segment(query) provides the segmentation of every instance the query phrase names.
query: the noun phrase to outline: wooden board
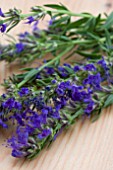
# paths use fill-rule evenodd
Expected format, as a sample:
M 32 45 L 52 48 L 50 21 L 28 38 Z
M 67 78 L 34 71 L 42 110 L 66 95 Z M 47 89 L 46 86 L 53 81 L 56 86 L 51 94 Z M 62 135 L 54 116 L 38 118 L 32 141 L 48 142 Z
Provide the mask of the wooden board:
M 75 125 L 71 127 L 68 131 L 61 134 L 48 150 L 43 150 L 41 154 L 37 158 L 32 161 L 27 161 L 23 159 L 16 159 L 11 157 L 10 154 L 11 151 L 2 146 L 2 143 L 4 143 L 4 139 L 12 132 L 2 131 L 1 129 L 0 138 L 0 170 L 59 170 L 113 170 L 113 105 L 107 109 L 103 111 L 101 118 L 95 123 L 91 124 L 88 120 L 84 123 L 80 121 Z M 55 0 L 13 0 L 0 0 L 0 6 L 4 11 L 10 8 L 14 7 L 22 9 L 24 12 L 28 12 L 29 8 L 34 5 L 41 5 L 47 3 L 57 3 L 61 2 L 68 6 L 72 11 L 76 12 L 90 12 L 94 14 L 103 13 L 105 12 L 108 13 L 113 10 L 113 0 Z M 9 75 L 13 73 L 18 72 L 19 66 L 16 64 L 7 65 L 3 61 L 0 65 L 0 82 Z M 21 24 L 10 33 L 14 35 L 28 28 Z M 0 36 L 0 43 L 5 42 L 5 36 Z M 1 89 L 1 94 L 4 91 Z

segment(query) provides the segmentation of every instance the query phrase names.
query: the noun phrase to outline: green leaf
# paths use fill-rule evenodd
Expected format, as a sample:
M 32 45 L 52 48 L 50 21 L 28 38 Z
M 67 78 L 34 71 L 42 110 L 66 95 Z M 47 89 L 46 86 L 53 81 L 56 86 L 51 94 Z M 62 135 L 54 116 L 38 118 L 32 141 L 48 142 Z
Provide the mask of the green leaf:
M 85 24 L 84 27 L 84 31 L 94 31 L 97 23 L 96 17 L 93 16 L 89 17 L 89 18 Z
M 103 105 L 104 108 L 109 106 L 109 105 L 113 104 L 113 94 L 111 94 L 111 96 L 110 94 L 105 102 L 104 107 Z
M 105 29 L 106 43 L 105 42 L 106 46 L 106 50 L 109 56 L 110 55 L 111 57 L 112 53 L 112 45 L 113 47 L 112 42 L 110 36 L 110 35 L 109 31 Z
M 33 69 L 31 68 L 22 68 L 19 70 L 24 71 L 29 71 Z
M 65 25 L 66 21 L 67 23 L 70 18 L 70 16 L 65 16 L 63 17 L 59 18 L 61 19 L 56 19 L 52 25 L 51 26 L 52 28 L 56 27 L 55 28 L 59 26 L 59 27 L 63 25 L 59 25 L 63 23 L 64 23 Z
M 111 12 L 111 13 L 108 17 L 105 23 L 101 28 L 104 29 L 109 29 L 113 24 L 113 12 Z
M 96 23 L 98 24 L 100 22 L 101 18 L 101 14 L 99 14 L 96 18 Z
M 59 59 L 55 61 L 55 67 L 57 67 L 60 63 L 60 59 Z
M 100 108 L 98 112 L 99 113 L 95 113 L 97 111 L 95 111 L 93 116 L 92 115 L 91 122 L 93 123 L 100 118 L 101 112 L 102 114 L 102 109 Z
M 88 35 L 94 39 L 98 41 L 100 40 L 100 37 L 94 34 L 96 33 L 92 32 L 94 33 L 88 32 L 87 35 Z
M 2 25 L 4 23 L 3 20 L 0 20 L 0 25 Z
M 62 5 L 52 4 L 47 4 L 45 5 L 44 6 L 54 9 L 61 10 L 68 10 L 65 6 L 61 4 Z
M 74 119 L 80 116 L 84 113 L 84 110 L 82 108 L 80 109 L 75 113 L 73 117 Z
M 33 69 L 29 71 L 25 78 L 25 79 L 29 79 L 28 80 L 33 76 L 35 75 L 36 72 L 37 74 L 37 70 L 35 69 Z
M 46 83 L 50 83 L 53 79 L 51 77 L 49 78 L 43 78 L 43 81 Z
M 74 70 L 66 66 L 63 67 L 68 71 L 68 73 L 72 74 L 76 72 L 72 71 Z
M 8 28 L 6 32 L 8 33 L 9 31 L 17 25 L 18 25 L 19 21 L 14 21 L 16 22 L 12 22 L 14 23 Z
M 92 59 L 99 59 L 103 56 L 101 54 L 97 53 L 85 52 L 76 50 L 76 53 L 81 55 L 85 57 L 90 57 Z
M 80 19 L 74 22 L 71 22 L 69 25 L 68 23 L 67 30 L 71 29 L 75 28 L 73 29 L 80 27 L 81 27 L 81 25 L 85 23 L 87 20 L 87 18 L 84 18 Z
M 37 79 L 36 82 L 42 85 L 46 86 L 47 84 L 42 80 Z

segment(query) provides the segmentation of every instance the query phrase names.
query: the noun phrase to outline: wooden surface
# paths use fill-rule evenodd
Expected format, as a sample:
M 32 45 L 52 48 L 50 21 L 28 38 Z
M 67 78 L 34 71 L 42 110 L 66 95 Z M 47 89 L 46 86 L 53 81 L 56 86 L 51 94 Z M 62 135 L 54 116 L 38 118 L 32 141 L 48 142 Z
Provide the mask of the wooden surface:
M 29 161 L 12 158 L 10 155 L 11 150 L 4 147 L 2 145 L 6 136 L 9 136 L 9 132 L 3 131 L 0 134 L 0 170 L 59 170 L 113 170 L 113 105 L 107 109 L 103 111 L 101 118 L 96 122 L 92 124 L 87 120 L 84 124 L 80 121 L 75 125 L 71 127 L 68 131 L 61 134 L 54 143 L 48 150 L 43 150 L 41 154 L 33 161 Z M 30 6 L 37 5 L 41 5 L 45 3 L 57 3 L 61 2 L 68 6 L 72 11 L 79 12 L 90 12 L 94 14 L 102 13 L 106 12 L 109 13 L 113 8 L 113 0 L 55 0 L 0 0 L 0 7 L 4 10 L 14 7 L 20 8 L 27 12 Z M 0 82 L 2 82 L 4 78 L 9 75 L 18 71 L 19 66 L 12 64 L 9 66 L 2 62 L 0 65 Z M 14 35 L 28 28 L 22 28 L 25 26 L 20 24 L 17 28 L 10 32 Z M 6 36 L 0 36 L 0 43 L 5 41 Z M 1 93 L 3 92 L 1 89 Z

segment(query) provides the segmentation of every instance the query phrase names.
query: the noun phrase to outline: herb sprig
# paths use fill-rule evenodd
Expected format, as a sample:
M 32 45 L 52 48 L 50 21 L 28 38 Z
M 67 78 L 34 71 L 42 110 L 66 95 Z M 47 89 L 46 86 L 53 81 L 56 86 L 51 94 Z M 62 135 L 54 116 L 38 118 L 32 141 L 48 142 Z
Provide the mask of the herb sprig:
M 13 22 L 17 24 L 22 20 L 28 20 L 27 24 L 33 24 L 33 34 L 21 34 L 19 38 L 19 43 L 13 43 L 1 48 L 1 60 L 5 60 L 10 62 L 16 59 L 20 59 L 23 64 L 29 61 L 33 61 L 34 59 L 42 57 L 49 52 L 54 56 L 58 55 L 58 52 L 64 50 L 64 48 L 71 47 L 72 45 L 73 49 L 70 54 L 67 58 L 71 56 L 76 53 L 85 57 L 89 57 L 95 59 L 101 58 L 100 52 L 103 53 L 107 52 L 112 57 L 112 45 L 113 41 L 112 28 L 112 24 L 113 24 L 112 20 L 113 12 L 108 16 L 104 18 L 100 14 L 96 17 L 89 13 L 74 14 L 74 13 L 68 10 L 65 6 L 61 4 L 62 5 L 46 5 L 43 7 L 38 6 L 31 8 L 31 14 L 24 14 L 19 10 L 15 9 L 8 12 L 4 14 L 2 12 L 1 16 L 4 19 L 0 20 L 1 24 L 1 30 L 2 28 L 2 24 L 6 24 L 11 30 L 15 25 Z M 38 21 L 46 16 L 44 15 L 49 15 L 51 19 L 50 19 L 48 28 L 45 30 L 39 30 L 37 27 Z M 72 16 L 75 16 L 75 20 L 73 22 Z M 52 8 L 54 10 L 50 10 L 46 7 Z M 31 52 L 31 55 L 28 53 Z M 6 23 L 9 22 L 10 24 Z
M 33 31 L 31 34 L 26 32 L 26 33 L 19 35 L 19 43 L 13 42 L 5 47 L 1 46 L 1 60 L 12 61 L 20 57 L 23 63 L 34 60 L 36 58 L 43 57 L 45 54 L 52 53 L 54 57 L 37 68 L 24 68 L 25 73 L 15 75 L 4 81 L 4 86 L 8 92 L 0 97 L 0 125 L 4 128 L 8 128 L 7 121 L 9 121 L 15 125 L 13 136 L 7 141 L 7 145 L 12 148 L 12 156 L 19 158 L 23 157 L 31 159 L 37 156 L 43 148 L 50 145 L 62 131 L 81 118 L 89 118 L 93 121 L 97 120 L 100 116 L 102 109 L 107 107 L 113 103 L 113 81 L 112 77 L 113 73 L 112 47 L 113 39 L 112 31 L 113 13 L 103 19 L 100 14 L 96 17 L 88 13 L 76 14 L 68 10 L 64 5 L 60 4 L 61 5 L 45 5 L 45 7 L 40 7 L 38 6 L 31 8 L 31 13 L 27 14 L 22 14 L 22 10 L 13 9 L 4 14 L 0 8 L 0 15 L 2 19 L 0 21 L 0 28 L 1 32 L 7 32 L 18 24 L 22 20 L 27 20 L 26 24 L 33 24 Z M 77 64 L 71 65 L 67 63 L 60 65 L 60 59 L 65 55 L 65 59 L 69 58 L 76 53 L 88 58 L 87 62 L 81 61 Z M 46 16 L 44 15 L 49 15 L 51 19 L 48 28 L 45 30 L 41 30 L 37 27 L 38 21 Z M 72 21 L 72 17 L 80 17 L 76 21 Z M 107 57 L 101 57 L 102 54 L 106 54 Z M 52 8 L 52 10 L 48 10 L 48 8 Z
M 65 64 L 62 66 L 54 67 L 56 66 L 46 67 L 42 69 L 30 82 L 26 82 L 22 88 L 18 88 L 17 83 L 23 79 L 24 74 L 20 75 L 16 75 L 8 80 L 4 82 L 4 87 L 5 86 L 7 90 L 7 94 L 5 94 L 0 97 L 1 108 L 1 118 L 0 124 L 5 128 L 7 128 L 7 120 L 13 121 L 15 123 L 15 134 L 8 140 L 8 144 L 12 149 L 12 156 L 19 158 L 24 157 L 31 159 L 37 156 L 43 148 L 50 145 L 63 130 L 67 128 L 77 120 L 83 117 L 86 118 L 91 118 L 92 122 L 98 119 L 101 113 L 102 109 L 112 104 L 113 102 L 113 86 L 112 73 L 113 75 L 112 65 L 113 64 L 103 58 L 94 64 L 90 62 L 86 64 L 78 65 L 77 64 L 73 66 L 69 64 Z
M 102 54 L 106 54 L 109 58 L 112 58 L 113 54 L 112 46 L 113 42 L 112 27 L 112 20 L 113 12 L 108 17 L 103 19 L 100 14 L 96 17 L 88 13 L 76 14 L 70 12 L 67 8 L 62 5 L 44 5 L 51 8 L 56 9 L 58 11 L 51 10 L 53 11 L 47 10 L 43 7 L 33 7 L 30 14 L 25 15 L 20 12 L 15 13 L 6 13 L 6 17 L 9 17 L 9 20 L 14 21 L 14 14 L 18 17 L 18 23 L 22 19 L 28 19 L 28 23 L 34 23 L 35 27 L 32 34 L 25 34 L 20 36 L 19 43 L 14 43 L 2 48 L 1 53 L 1 60 L 4 59 L 8 61 L 13 61 L 18 58 L 24 63 L 25 62 L 32 61 L 36 58 L 40 58 L 49 53 L 50 52 L 53 54 L 54 58 L 39 69 L 43 69 L 46 65 L 48 66 L 55 62 L 57 65 L 60 61 L 60 59 L 63 55 L 65 53 L 70 52 L 68 56 L 65 59 L 69 58 L 76 53 L 88 58 L 89 56 L 91 60 L 96 60 L 100 58 Z M 46 30 L 38 30 L 37 25 L 37 20 L 45 16 L 47 13 L 51 18 L 49 28 Z M 24 80 L 20 83 L 19 83 L 18 87 L 20 87 L 38 73 L 38 70 L 33 70 L 28 72 L 28 75 L 26 75 Z M 81 18 L 76 21 L 72 21 L 71 16 L 78 16 Z M 2 20 L 3 24 L 7 20 Z M 68 50 L 64 52 L 64 48 Z

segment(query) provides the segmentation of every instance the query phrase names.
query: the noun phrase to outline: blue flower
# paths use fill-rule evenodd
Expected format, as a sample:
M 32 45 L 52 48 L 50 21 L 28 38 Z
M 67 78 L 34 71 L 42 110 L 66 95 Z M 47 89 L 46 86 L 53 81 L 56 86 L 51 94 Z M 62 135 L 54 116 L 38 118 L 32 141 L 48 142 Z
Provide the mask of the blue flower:
M 54 74 L 55 71 L 53 67 L 45 67 L 45 70 L 48 75 L 50 75 Z
M 80 70 L 80 67 L 76 65 L 77 66 L 74 66 L 73 70 L 76 72 Z
M 6 98 L 6 94 L 2 94 L 1 97 Z
M 104 61 L 104 57 L 102 57 L 102 60 L 100 60 L 96 63 L 102 66 L 101 67 L 104 69 L 105 73 L 105 76 L 104 74 L 103 81 L 107 76 L 107 80 L 108 79 L 110 78 L 110 74 L 109 70 L 110 70 L 105 60 Z M 108 80 L 108 81 L 109 81 L 110 80 Z
M 26 19 L 28 19 L 28 23 L 27 21 L 26 24 L 30 24 L 36 20 L 31 16 Z
M 19 127 L 18 126 L 16 133 L 17 133 L 18 141 L 19 143 L 23 144 L 27 144 L 28 143 L 28 139 L 29 135 L 27 131 L 25 131 L 27 130 Z
M 3 101 L 2 105 L 4 108 L 12 109 L 14 106 L 15 101 L 14 98 L 11 98 L 7 99 L 4 103 Z
M 40 96 L 33 98 L 33 100 L 31 102 L 31 104 L 35 104 L 35 107 L 39 110 L 43 109 L 45 106 L 44 102 L 44 98 L 41 96 Z
M 49 26 L 53 26 L 52 25 L 55 20 L 55 16 L 53 19 L 52 17 L 49 21 Z
M 13 119 L 17 121 L 19 125 L 22 125 L 23 127 L 24 123 L 24 122 L 22 118 L 21 114 L 17 114 L 19 113 L 15 114 L 13 114 L 15 115 L 10 118 Z
M 7 25 L 5 24 L 0 24 L 0 32 L 2 32 L 2 33 L 6 31 Z
M 26 156 L 26 152 L 24 152 L 19 150 L 13 149 L 12 152 L 12 154 L 11 154 L 13 157 L 20 158 L 24 156 Z
M 41 79 L 42 78 L 39 72 L 36 76 L 36 79 Z
M 55 118 L 56 119 L 60 119 L 60 113 L 58 111 L 54 111 L 51 115 L 51 117 Z
M 21 33 L 19 34 L 19 38 L 22 39 L 26 37 L 26 36 L 30 34 L 26 31 L 27 32 Z
M 44 88 L 48 91 L 52 90 L 51 89 L 49 85 Z
M 88 75 L 88 77 L 87 78 L 83 80 L 83 84 L 86 85 L 88 84 L 91 85 L 96 89 L 101 89 L 101 84 L 100 84 L 102 80 L 100 73 L 98 73 L 94 75 Z
M 71 68 L 71 65 L 67 63 L 64 63 L 63 65 L 68 67 Z
M 20 143 L 18 143 L 18 139 L 17 136 L 12 136 L 9 140 L 8 138 L 8 142 L 7 140 L 8 144 L 10 144 L 10 145 L 13 149 L 18 150 L 22 148 L 23 148 L 24 145 Z
M 33 31 L 39 30 L 39 28 L 37 26 L 39 22 L 40 21 L 35 21 L 35 23 L 33 25 Z
M 44 118 L 42 115 L 42 114 L 38 115 L 35 115 L 34 117 L 34 115 L 30 117 L 29 118 L 28 125 L 34 129 L 36 128 L 41 129 L 42 123 L 43 125 L 46 121 L 46 114 Z
M 81 99 L 81 93 L 78 91 L 74 91 L 73 90 L 72 95 L 71 97 L 73 101 L 80 101 Z
M 14 46 L 16 46 L 16 52 L 19 53 L 23 51 L 24 49 L 24 44 L 22 43 L 18 43 Z
M 65 71 L 67 72 L 67 70 L 64 70 L 66 69 L 62 66 L 58 66 L 58 70 L 62 72 L 66 72 Z
M 42 113 L 47 115 L 48 113 L 48 109 L 43 108 L 42 111 Z
M 22 106 L 22 104 L 20 102 L 16 101 L 15 100 L 13 108 L 14 107 L 16 109 L 21 110 Z
M 40 123 L 45 124 L 47 123 L 48 114 L 47 113 L 43 113 L 42 115 L 41 113 L 42 121 L 42 122 Z
M 67 82 L 61 82 L 58 87 L 59 88 L 64 90 L 69 89 L 71 89 L 71 85 L 70 81 L 65 81 Z
M 60 77 L 67 77 L 69 74 L 67 70 L 61 66 L 58 66 L 58 70 L 60 75 L 62 76 Z
M 4 12 L 3 14 L 1 7 L 0 10 L 0 15 L 1 17 L 5 17 Z
M 59 96 L 63 96 L 65 93 L 66 92 L 62 89 L 58 87 L 56 90 L 56 92 L 58 95 Z
M 105 70 L 107 65 L 105 59 L 104 61 L 104 57 L 101 57 L 103 58 L 96 63 L 100 65 L 101 65 Z
M 24 87 L 23 88 L 22 87 L 18 93 L 20 96 L 21 97 L 25 96 L 26 95 L 30 93 L 28 92 L 30 92 L 28 88 Z
M 85 112 L 87 115 L 91 115 L 90 114 L 92 111 L 94 107 L 94 104 L 96 104 L 92 101 L 91 100 L 89 104 L 88 102 L 87 108 L 86 106 Z
M 8 124 L 7 126 L 0 118 L 0 124 L 3 128 L 7 129 L 5 128 L 8 128 Z
M 91 94 L 93 93 L 93 90 L 89 87 L 88 86 L 87 91 L 90 95 Z
M 29 135 L 27 131 L 26 130 L 26 129 L 19 127 L 17 127 L 16 136 L 11 137 L 13 138 L 8 139 L 8 143 L 12 148 L 13 149 L 12 152 L 12 156 L 15 157 L 19 158 L 22 157 L 26 156 L 28 153 L 23 150 L 22 149 L 26 146 L 28 145 L 28 139 Z
M 14 98 L 10 98 L 8 99 L 4 102 L 2 104 L 3 107 L 9 109 L 16 108 L 14 109 L 21 110 L 22 106 L 20 102 L 16 101 Z
M 54 84 L 58 81 L 55 80 L 52 80 L 51 83 Z
M 41 140 L 44 138 L 48 137 L 51 133 L 51 130 L 49 129 L 45 129 L 40 133 L 39 133 L 37 137 Z
M 83 67 L 85 69 L 83 70 L 90 71 L 96 71 L 96 66 L 95 68 L 94 64 L 88 64 Z

